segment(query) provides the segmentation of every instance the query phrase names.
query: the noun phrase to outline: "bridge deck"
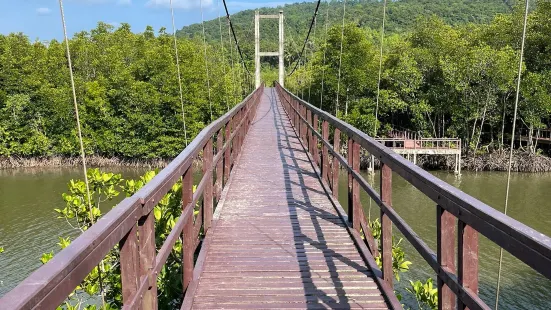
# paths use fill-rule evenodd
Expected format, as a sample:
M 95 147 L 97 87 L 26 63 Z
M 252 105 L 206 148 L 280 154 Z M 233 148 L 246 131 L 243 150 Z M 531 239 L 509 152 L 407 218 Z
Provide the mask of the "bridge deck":
M 265 309 L 269 308 L 336 309 L 388 309 L 386 302 L 342 221 L 324 190 L 277 97 L 275 89 L 266 88 L 259 106 L 256 117 L 245 140 L 242 152 L 216 213 L 213 225 L 204 244 L 206 256 L 200 276 L 192 285 L 183 306 L 199 309 Z

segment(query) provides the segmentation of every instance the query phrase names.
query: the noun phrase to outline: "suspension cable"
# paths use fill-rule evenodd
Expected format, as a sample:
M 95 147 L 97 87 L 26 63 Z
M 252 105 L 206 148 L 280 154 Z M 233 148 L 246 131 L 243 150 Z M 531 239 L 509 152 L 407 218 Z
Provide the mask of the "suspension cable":
M 210 82 L 209 69 L 208 62 L 207 49 L 206 38 L 204 22 L 203 7 L 203 3 L 202 5 L 203 0 L 200 0 L 200 7 L 202 23 L 202 31 L 203 35 L 204 51 L 205 64 L 206 72 L 206 77 L 208 96 L 210 115 L 210 119 L 211 123 L 213 121 L 212 104 L 211 97 Z
M 346 4 L 346 0 L 344 0 L 343 3 L 343 13 L 342 22 L 341 33 L 340 52 L 339 56 L 338 77 L 337 90 L 336 101 L 336 105 L 335 116 L 338 117 L 339 103 L 339 94 L 340 90 L 341 72 L 342 58 L 343 48 L 344 30 L 345 22 Z
M 328 28 L 329 8 L 330 5 L 329 0 L 327 0 L 326 18 L 325 21 L 325 41 L 323 57 L 322 74 L 321 88 L 320 99 L 320 109 L 322 109 L 323 105 L 324 86 L 325 70 L 326 58 L 327 44 Z
M 239 54 L 243 63 L 245 69 L 250 76 L 251 74 L 244 60 L 243 54 L 239 46 L 239 45 L 233 26 L 227 6 L 226 2 L 227 1 L 223 0 L 224 7 L 226 12 L 226 16 L 229 22 L 230 28 L 233 35 L 234 40 Z
M 219 26 L 220 37 L 221 47 L 221 54 L 223 73 L 224 78 L 223 81 L 224 85 L 224 89 L 226 100 L 227 111 L 229 111 L 230 110 L 228 92 L 226 80 L 226 64 L 225 57 L 224 44 L 222 31 L 222 27 L 220 11 L 220 0 L 218 0 L 217 3 L 218 20 Z
M 383 54 L 383 46 L 384 42 L 385 30 L 386 12 L 387 0 L 384 0 L 383 9 L 383 17 L 381 34 L 380 47 L 379 68 L 378 77 L 377 90 L 376 99 L 375 120 L 373 138 L 375 138 L 377 134 L 378 122 L 378 111 L 380 96 L 380 87 L 382 74 Z
M 63 1 L 59 0 L 59 5 L 62 24 L 65 43 L 67 57 L 68 69 L 69 69 L 71 86 L 76 122 L 80 148 L 80 152 L 85 183 L 88 208 L 89 208 L 90 218 L 92 225 L 95 223 L 91 199 L 90 187 L 87 172 L 86 158 L 83 141 L 77 99 L 75 82 L 72 63 L 66 24 L 65 15 L 63 5 Z M 98 265 L 98 279 L 100 287 L 100 293 L 103 305 L 105 306 L 105 299 L 103 287 L 101 274 L 103 270 L 103 261 L 102 259 L 99 267 Z
M 179 97 L 180 99 L 182 116 L 184 133 L 186 147 L 188 145 L 187 130 L 186 128 L 185 113 L 183 95 L 180 66 L 179 63 L 179 57 L 177 40 L 175 23 L 173 3 L 173 0 L 170 0 L 170 7 L 172 20 L 173 34 L 174 42 L 174 46 L 176 61 L 177 70 L 177 74 L 179 89 Z
M 512 134 L 509 153 L 508 171 L 506 191 L 505 199 L 504 214 L 507 215 L 508 207 L 508 203 L 510 188 L 510 184 L 512 165 L 513 150 L 514 146 L 516 125 L 517 114 L 520 91 L 522 72 L 522 67 L 524 52 L 526 36 L 527 24 L 529 8 L 529 0 L 525 0 L 525 9 L 524 16 L 522 37 L 518 71 L 517 84 L 516 94 L 514 108 L 514 112 L 512 128 Z M 501 276 L 502 265 L 503 257 L 503 249 L 504 248 L 500 247 L 500 252 L 497 283 L 496 292 L 496 296 L 495 309 L 498 310 L 499 300 L 499 296 Z
M 312 62 L 314 54 L 314 47 L 316 42 L 316 38 L 317 20 L 317 13 L 314 22 L 314 32 L 312 41 L 311 58 L 309 62 L 310 68 L 310 73 L 312 70 L 312 66 L 313 66 Z M 312 83 L 310 81 L 309 85 L 308 94 L 308 102 L 310 102 L 311 96 L 311 87 Z
M 316 6 L 315 11 L 310 24 L 308 32 L 306 37 L 301 51 L 299 55 L 299 57 L 295 63 L 295 65 L 291 72 L 287 75 L 290 76 L 294 73 L 298 66 L 299 61 L 302 57 L 311 32 L 314 25 L 320 4 L 321 0 L 318 0 Z
M 228 20 L 228 38 L 230 49 L 231 68 L 232 80 L 232 95 L 234 100 L 234 104 L 237 104 L 236 85 L 235 68 L 233 52 L 233 44 L 231 40 L 231 33 L 229 19 Z

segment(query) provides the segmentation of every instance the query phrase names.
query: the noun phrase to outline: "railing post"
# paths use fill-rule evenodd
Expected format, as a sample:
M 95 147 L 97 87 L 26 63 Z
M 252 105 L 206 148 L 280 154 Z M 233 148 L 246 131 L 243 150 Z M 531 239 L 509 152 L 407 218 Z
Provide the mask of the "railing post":
M 478 295 L 478 232 L 460 220 L 458 220 L 458 282 L 464 287 L 470 290 L 475 294 Z M 458 307 L 460 310 L 465 309 L 465 305 L 458 298 Z
M 156 252 L 154 219 L 154 213 L 152 210 L 150 213 L 142 217 L 138 222 L 139 247 L 140 246 L 139 252 L 140 282 L 142 282 L 144 278 L 149 277 L 154 268 Z M 149 280 L 149 289 L 144 293 L 142 301 L 142 309 L 157 309 L 157 299 L 156 274 L 153 274 Z
M 328 150 L 326 145 L 322 141 L 322 179 L 328 182 L 328 173 L 329 165 Z M 329 125 L 328 123 L 325 119 L 322 124 L 322 137 L 324 141 L 328 141 L 329 133 Z
M 351 224 L 354 220 L 353 205 L 352 182 L 353 178 L 352 173 L 348 169 L 347 195 L 348 217 L 350 223 L 351 221 Z M 352 167 L 353 163 L 353 147 L 354 141 L 349 136 L 347 146 L 347 162 L 349 167 Z
M 455 217 L 439 205 L 437 205 L 437 256 L 438 264 L 443 268 L 452 273 L 455 273 Z M 444 284 L 440 277 L 437 277 L 438 293 L 438 310 L 448 310 L 455 309 L 456 304 L 455 299 L 455 295 L 448 286 Z
M 213 144 L 212 137 L 210 137 L 203 149 L 203 174 L 207 179 L 205 187 L 203 193 L 203 203 L 204 225 L 204 230 L 205 232 L 210 228 L 213 214 L 213 181 L 212 177 L 213 173 L 212 169 L 213 159 Z
M 220 199 L 223 186 L 223 157 L 220 157 L 219 160 L 216 165 L 216 181 L 215 185 L 216 199 L 218 202 Z M 216 145 L 217 152 L 217 156 L 219 155 L 222 150 L 224 142 L 224 129 L 223 127 L 218 131 L 217 136 L 217 147 Z
M 392 223 L 389 217 L 388 217 L 381 208 L 381 228 L 382 270 L 383 278 L 392 288 L 393 286 L 392 252 Z M 380 194 L 382 202 L 386 204 L 390 209 L 392 206 L 392 172 L 390 167 L 383 163 L 381 163 L 381 178 L 380 182 L 381 186 Z
M 337 157 L 333 157 L 332 172 L 332 193 L 334 197 L 338 200 L 339 184 L 339 170 L 340 172 L 339 165 L 339 161 Z M 337 128 L 335 128 L 334 135 L 334 139 L 333 147 L 334 151 L 338 154 L 340 154 L 340 130 Z
M 353 195 L 352 204 L 352 210 L 348 212 L 353 214 L 352 226 L 359 232 L 361 227 L 360 226 L 360 222 L 362 214 L 363 213 L 361 209 L 362 208 L 359 193 L 359 185 L 356 179 L 352 176 L 352 197 Z M 359 173 L 359 167 L 360 145 L 352 140 L 352 168 L 355 172 Z
M 192 279 L 193 269 L 193 257 L 194 253 L 193 248 L 193 216 L 191 216 L 189 220 L 184 224 L 183 233 L 183 243 L 182 247 L 183 257 L 183 291 L 186 291 L 187 288 Z M 193 166 L 192 164 L 184 174 L 182 182 L 182 210 L 185 211 L 187 207 L 194 208 L 191 204 L 193 197 Z
M 231 145 L 232 141 L 230 141 L 231 131 L 231 125 L 232 123 L 231 118 L 226 125 L 225 130 L 225 139 L 227 146 L 224 156 L 224 186 L 226 185 L 229 179 L 231 166 Z
M 138 255 L 139 257 L 138 249 L 137 226 L 136 224 L 119 243 L 120 249 L 120 263 L 121 275 L 123 304 L 129 304 L 133 298 L 139 286 L 139 264 Z
M 307 124 L 305 126 L 307 129 L 308 143 L 307 141 L 308 146 L 307 150 L 311 153 L 309 154 L 313 154 L 313 147 L 312 149 L 313 143 L 313 134 L 308 127 L 308 123 L 310 126 L 312 123 L 312 114 L 310 110 L 307 110 L 306 113 Z
M 312 153 L 315 165 L 319 167 L 320 162 L 319 160 L 318 141 L 318 137 L 313 132 L 313 145 L 312 149 L 313 153 Z M 318 129 L 319 125 L 318 115 L 314 113 L 312 127 L 315 132 L 318 132 L 319 128 Z

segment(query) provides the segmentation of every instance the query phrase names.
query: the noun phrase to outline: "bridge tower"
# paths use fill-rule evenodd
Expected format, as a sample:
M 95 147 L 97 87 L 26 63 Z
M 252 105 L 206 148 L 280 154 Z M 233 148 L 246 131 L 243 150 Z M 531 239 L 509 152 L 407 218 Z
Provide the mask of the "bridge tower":
M 284 65 L 284 20 L 283 11 L 279 11 L 279 15 L 260 15 L 258 10 L 255 11 L 255 85 L 257 89 L 261 85 L 260 71 L 260 57 L 265 56 L 279 56 L 279 82 L 283 87 L 284 85 L 285 70 Z M 275 52 L 260 52 L 260 18 L 275 19 L 279 19 L 279 51 Z

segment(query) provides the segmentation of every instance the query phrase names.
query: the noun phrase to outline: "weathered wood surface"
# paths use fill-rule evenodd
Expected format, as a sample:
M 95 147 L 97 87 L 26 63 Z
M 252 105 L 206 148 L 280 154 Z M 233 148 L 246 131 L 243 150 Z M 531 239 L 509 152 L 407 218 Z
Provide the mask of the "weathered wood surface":
M 284 308 L 303 309 L 388 309 L 387 304 L 371 274 L 346 229 L 346 224 L 341 220 L 326 194 L 278 99 L 274 89 L 266 88 L 254 121 L 245 139 L 241 155 L 236 164 L 224 200 L 215 216 L 215 223 L 208 236 L 205 262 L 193 292 L 192 307 L 198 309 L 280 309 Z

